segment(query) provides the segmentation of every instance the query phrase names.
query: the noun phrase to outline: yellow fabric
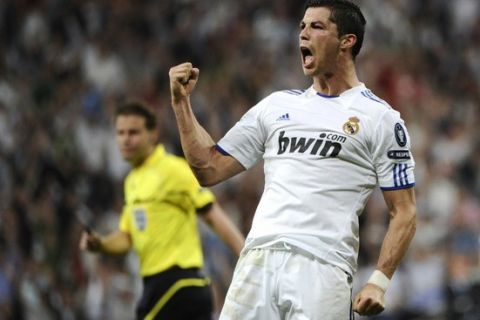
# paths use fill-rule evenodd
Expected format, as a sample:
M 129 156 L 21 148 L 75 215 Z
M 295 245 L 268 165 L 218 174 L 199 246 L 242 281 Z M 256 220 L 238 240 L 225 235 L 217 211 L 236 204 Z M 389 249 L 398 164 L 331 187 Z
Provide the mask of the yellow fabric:
M 141 166 L 134 168 L 126 178 L 124 187 L 125 197 L 125 203 L 120 220 L 119 229 L 130 234 L 133 242 L 133 246 L 140 259 L 140 275 L 145 276 L 152 275 L 163 271 L 175 265 L 184 268 L 203 267 L 203 259 L 200 240 L 197 225 L 196 210 L 214 202 L 214 195 L 207 189 L 201 188 L 186 161 L 182 158 L 166 153 L 163 146 L 159 145 Z
M 171 298 L 176 292 L 185 287 L 191 287 L 195 286 L 197 287 L 201 287 L 205 286 L 209 284 L 209 280 L 205 279 L 192 278 L 190 279 L 183 279 L 179 280 L 172 285 L 168 290 L 159 300 L 152 309 L 146 316 L 143 320 L 150 320 L 155 318 L 155 317 L 162 308 Z

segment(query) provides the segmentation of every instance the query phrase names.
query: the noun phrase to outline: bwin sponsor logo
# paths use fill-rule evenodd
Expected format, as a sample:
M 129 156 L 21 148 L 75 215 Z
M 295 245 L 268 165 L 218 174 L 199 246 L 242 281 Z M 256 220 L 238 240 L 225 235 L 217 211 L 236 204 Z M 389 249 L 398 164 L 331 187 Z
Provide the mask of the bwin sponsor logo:
M 347 137 L 336 134 L 331 134 L 321 133 L 319 136 L 320 139 L 300 137 L 289 137 L 285 136 L 285 131 L 281 131 L 279 135 L 279 142 L 278 155 L 283 154 L 286 152 L 291 153 L 297 152 L 302 154 L 307 152 L 313 155 L 319 155 L 325 157 L 337 157 L 342 148 L 342 143 L 346 142 Z

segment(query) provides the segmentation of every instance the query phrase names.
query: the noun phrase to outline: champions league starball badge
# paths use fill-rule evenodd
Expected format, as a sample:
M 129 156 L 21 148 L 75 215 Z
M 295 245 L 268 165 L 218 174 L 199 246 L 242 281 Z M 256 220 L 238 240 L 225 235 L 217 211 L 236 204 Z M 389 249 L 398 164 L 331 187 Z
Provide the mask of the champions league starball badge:
M 394 130 L 395 134 L 395 138 L 397 142 L 397 143 L 400 147 L 404 147 L 407 143 L 407 136 L 403 127 L 400 123 L 396 123 L 395 126 Z

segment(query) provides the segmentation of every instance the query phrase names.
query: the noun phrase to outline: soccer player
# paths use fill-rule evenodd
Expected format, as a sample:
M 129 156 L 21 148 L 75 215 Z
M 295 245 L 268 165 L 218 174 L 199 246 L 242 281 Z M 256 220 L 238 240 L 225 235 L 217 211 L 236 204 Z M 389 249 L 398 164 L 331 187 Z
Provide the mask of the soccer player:
M 227 243 L 238 256 L 244 243 L 243 237 L 216 202 L 213 194 L 207 189 L 201 188 L 185 160 L 167 153 L 162 145 L 157 145 L 156 117 L 145 105 L 137 103 L 127 103 L 117 110 L 115 126 L 118 146 L 124 159 L 132 165 L 132 169 L 125 181 L 125 203 L 119 223 L 119 230 L 105 236 L 85 231 L 80 238 L 80 249 L 112 254 L 124 254 L 133 247 L 140 257 L 140 273 L 143 279 L 143 294 L 137 308 L 137 319 L 195 319 L 202 320 L 212 319 L 212 299 L 208 280 L 201 272 L 203 261 L 200 238 L 197 226 L 197 213 Z
M 359 8 L 348 0 L 309 0 L 306 4 L 303 18 L 300 23 L 299 48 L 304 74 L 312 79 L 313 85 L 305 90 L 289 90 L 272 93 L 249 110 L 225 136 L 216 144 L 197 121 L 191 107 L 190 96 L 199 78 L 199 70 L 189 62 L 172 67 L 169 72 L 172 102 L 186 158 L 202 185 L 213 185 L 252 167 L 259 159 L 264 158 L 265 187 L 224 304 L 220 319 L 315 319 L 328 320 L 351 319 L 354 311 L 362 315 L 374 315 L 384 310 L 384 295 L 390 280 L 406 251 L 415 232 L 416 207 L 414 192 L 414 163 L 410 150 L 410 139 L 400 115 L 359 81 L 355 68 L 355 58 L 361 49 L 366 21 Z M 359 245 L 359 216 L 376 185 L 381 187 L 390 215 L 389 226 L 382 245 L 376 268 L 369 280 L 352 301 L 352 277 L 356 270 Z

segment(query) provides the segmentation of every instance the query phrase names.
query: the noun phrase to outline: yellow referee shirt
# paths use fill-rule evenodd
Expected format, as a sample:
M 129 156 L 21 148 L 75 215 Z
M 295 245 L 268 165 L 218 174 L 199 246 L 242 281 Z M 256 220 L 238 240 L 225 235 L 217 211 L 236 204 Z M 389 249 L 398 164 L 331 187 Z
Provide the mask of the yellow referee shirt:
M 124 187 L 125 197 L 125 205 L 123 209 L 119 225 L 119 229 L 130 234 L 133 242 L 133 246 L 140 259 L 140 275 L 145 276 L 152 275 L 163 271 L 175 265 L 184 268 L 203 267 L 203 259 L 199 234 L 197 226 L 196 211 L 214 201 L 214 195 L 207 189 L 201 188 L 186 161 L 182 158 L 166 153 L 163 145 L 159 145 L 151 155 L 146 159 L 142 165 L 133 169 L 126 178 Z

